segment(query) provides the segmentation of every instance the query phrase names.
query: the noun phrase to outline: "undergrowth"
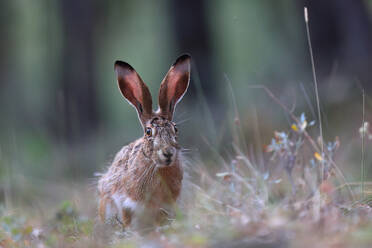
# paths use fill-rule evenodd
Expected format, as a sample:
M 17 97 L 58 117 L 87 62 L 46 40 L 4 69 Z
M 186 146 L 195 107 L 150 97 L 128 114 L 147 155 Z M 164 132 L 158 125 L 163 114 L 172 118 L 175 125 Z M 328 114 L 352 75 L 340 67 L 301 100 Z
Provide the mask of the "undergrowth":
M 213 175 L 203 162 L 193 161 L 189 169 L 190 178 L 184 183 L 184 189 L 187 193 L 182 200 L 176 218 L 164 226 L 159 227 L 144 234 L 129 230 L 124 231 L 103 225 L 92 215 L 86 214 L 85 209 L 75 205 L 70 201 L 63 202 L 47 220 L 40 222 L 14 210 L 1 208 L 0 227 L 0 247 L 135 247 L 139 246 L 150 247 L 254 247 L 261 245 L 268 247 L 370 247 L 372 243 L 372 200 L 367 194 L 362 199 L 358 184 L 348 183 L 334 159 L 336 153 L 341 144 L 337 137 L 333 141 L 325 142 L 325 150 L 321 153 L 319 138 L 313 138 L 308 131 L 317 123 L 306 119 L 306 115 L 292 116 L 293 122 L 285 131 L 275 131 L 271 143 L 265 147 L 265 165 L 254 164 L 253 160 L 239 144 L 245 143 L 236 139 L 233 144 L 234 152 L 228 160 L 220 156 L 214 162 L 218 164 L 219 171 Z M 367 123 L 362 126 L 360 133 L 369 139 L 371 135 Z M 235 131 L 239 129 L 239 122 L 235 122 Z

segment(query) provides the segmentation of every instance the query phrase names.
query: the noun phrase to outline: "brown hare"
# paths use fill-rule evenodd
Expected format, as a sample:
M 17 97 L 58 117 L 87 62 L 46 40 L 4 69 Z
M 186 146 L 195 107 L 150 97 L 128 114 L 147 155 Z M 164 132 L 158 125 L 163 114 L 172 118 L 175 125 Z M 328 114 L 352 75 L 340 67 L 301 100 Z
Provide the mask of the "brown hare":
M 136 108 L 139 119 L 143 127 L 144 133 L 143 137 L 122 148 L 116 155 L 107 172 L 101 176 L 98 183 L 99 199 L 99 212 L 101 219 L 105 221 L 115 219 L 125 227 L 147 223 L 158 224 L 165 220 L 179 196 L 181 191 L 183 175 L 181 152 L 177 140 L 177 128 L 172 119 L 176 105 L 181 99 L 188 88 L 190 77 L 190 55 L 181 55 L 172 66 L 161 83 L 158 99 L 158 109 L 155 113 L 152 108 L 152 99 L 149 89 L 134 69 L 127 63 L 120 61 L 116 61 L 114 66 L 120 91 L 130 104 Z

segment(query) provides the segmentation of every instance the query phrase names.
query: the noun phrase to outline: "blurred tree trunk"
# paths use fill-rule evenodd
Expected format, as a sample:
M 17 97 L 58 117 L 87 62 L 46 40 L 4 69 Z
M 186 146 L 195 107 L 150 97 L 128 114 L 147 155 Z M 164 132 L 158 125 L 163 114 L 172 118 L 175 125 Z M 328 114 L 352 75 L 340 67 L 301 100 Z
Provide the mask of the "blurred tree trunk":
M 364 87 L 371 91 L 372 89 L 371 77 L 372 59 L 372 28 L 368 12 L 368 8 L 363 0 L 303 0 L 301 8 L 304 6 L 308 7 L 310 19 L 310 29 L 316 64 L 316 68 L 319 75 L 322 78 L 329 76 L 336 65 L 338 67 L 336 73 L 343 74 L 353 80 L 358 79 L 363 83 Z
M 5 96 L 9 95 L 8 86 L 12 84 L 10 81 L 10 64 L 12 60 L 11 57 L 11 52 L 13 52 L 11 31 L 9 27 L 12 27 L 15 15 L 10 1 L 0 1 L 0 32 L 1 36 L 0 43 L 0 52 L 1 56 L 0 63 L 0 127 L 2 131 L 0 134 L 0 177 L 2 180 L 0 184 L 0 202 L 7 208 L 11 208 L 12 197 L 10 184 L 11 176 L 10 178 L 12 168 L 6 162 L 2 163 L 7 158 L 3 154 L 10 152 L 5 148 L 9 148 L 7 136 L 10 127 L 9 122 L 10 112 L 12 108 L 9 103 L 9 98 Z M 4 160 L 3 161 L 1 156 L 3 156 Z
M 13 49 L 12 34 L 10 27 L 13 27 L 14 23 L 13 24 L 14 18 L 14 12 L 13 7 L 11 2 L 7 1 L 0 1 L 0 32 L 1 36 L 0 43 L 0 52 L 1 56 L 0 63 L 0 110 L 1 118 L 4 122 L 9 120 L 7 114 L 9 106 L 6 106 L 5 100 L 9 99 L 4 95 L 7 94 L 6 87 L 12 82 L 9 82 L 10 78 L 11 69 L 10 64 L 12 61 L 11 57 L 11 53 Z
M 213 54 L 210 37 L 209 29 L 207 21 L 206 4 L 206 0 L 200 0 L 178 1 L 169 0 L 170 11 L 172 20 L 171 21 L 174 31 L 176 44 L 179 54 L 187 52 L 192 56 L 193 62 L 196 66 L 197 71 L 193 71 L 193 73 L 199 73 L 195 76 L 199 76 L 201 87 L 204 93 L 204 95 L 215 119 L 221 114 L 223 105 L 218 96 L 218 78 L 224 75 L 217 75 L 216 64 L 213 59 Z M 191 84 L 189 90 L 189 94 L 196 96 L 196 88 L 194 84 L 199 82 L 195 82 Z
M 9 68 L 8 67 L 9 59 L 10 44 L 11 46 L 10 37 L 10 31 L 9 27 L 11 26 L 13 20 L 12 15 L 11 7 L 10 6 L 10 2 L 4 1 L 0 1 L 0 7 L 1 13 L 0 18 L 0 33 L 2 34 L 2 38 L 0 40 L 0 52 L 1 56 L 0 65 L 0 87 L 2 87 L 5 83 Z
M 99 119 L 97 105 L 96 85 L 94 68 L 95 64 L 93 37 L 95 24 L 95 1 L 75 0 L 61 0 L 63 29 L 62 68 L 61 77 L 59 83 L 60 93 L 57 97 L 58 101 L 58 105 L 62 114 L 59 118 L 58 123 L 59 135 L 61 135 L 63 140 L 69 142 L 76 142 L 92 133 L 98 126 Z

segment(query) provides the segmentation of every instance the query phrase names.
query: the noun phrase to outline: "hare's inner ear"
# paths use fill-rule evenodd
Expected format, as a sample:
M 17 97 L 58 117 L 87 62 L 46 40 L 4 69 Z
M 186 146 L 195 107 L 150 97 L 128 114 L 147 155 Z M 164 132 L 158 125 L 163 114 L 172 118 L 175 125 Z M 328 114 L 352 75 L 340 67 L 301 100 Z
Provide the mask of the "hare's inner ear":
M 160 114 L 169 120 L 172 120 L 174 111 L 177 103 L 181 100 L 187 89 L 189 84 L 190 78 L 190 61 L 191 59 L 189 55 L 181 55 L 171 67 L 162 82 L 160 87 L 159 94 L 159 99 L 158 99 Z
M 139 119 L 141 120 L 142 126 L 152 115 L 152 100 L 150 92 L 147 86 L 142 80 L 134 69 L 128 64 L 124 62 L 120 61 L 116 61 L 114 67 L 116 74 L 119 88 L 122 94 L 129 102 L 129 103 L 135 107 L 138 113 Z

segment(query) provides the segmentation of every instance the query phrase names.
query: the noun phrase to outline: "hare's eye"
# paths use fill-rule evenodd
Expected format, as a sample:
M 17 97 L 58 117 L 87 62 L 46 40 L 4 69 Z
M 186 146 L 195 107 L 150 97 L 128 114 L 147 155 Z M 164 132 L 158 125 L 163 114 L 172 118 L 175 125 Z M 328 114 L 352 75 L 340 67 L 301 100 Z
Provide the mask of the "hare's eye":
M 151 136 L 152 134 L 152 128 L 148 127 L 146 129 L 146 134 L 147 136 Z
M 174 128 L 175 133 L 178 133 L 178 129 L 175 125 Z

